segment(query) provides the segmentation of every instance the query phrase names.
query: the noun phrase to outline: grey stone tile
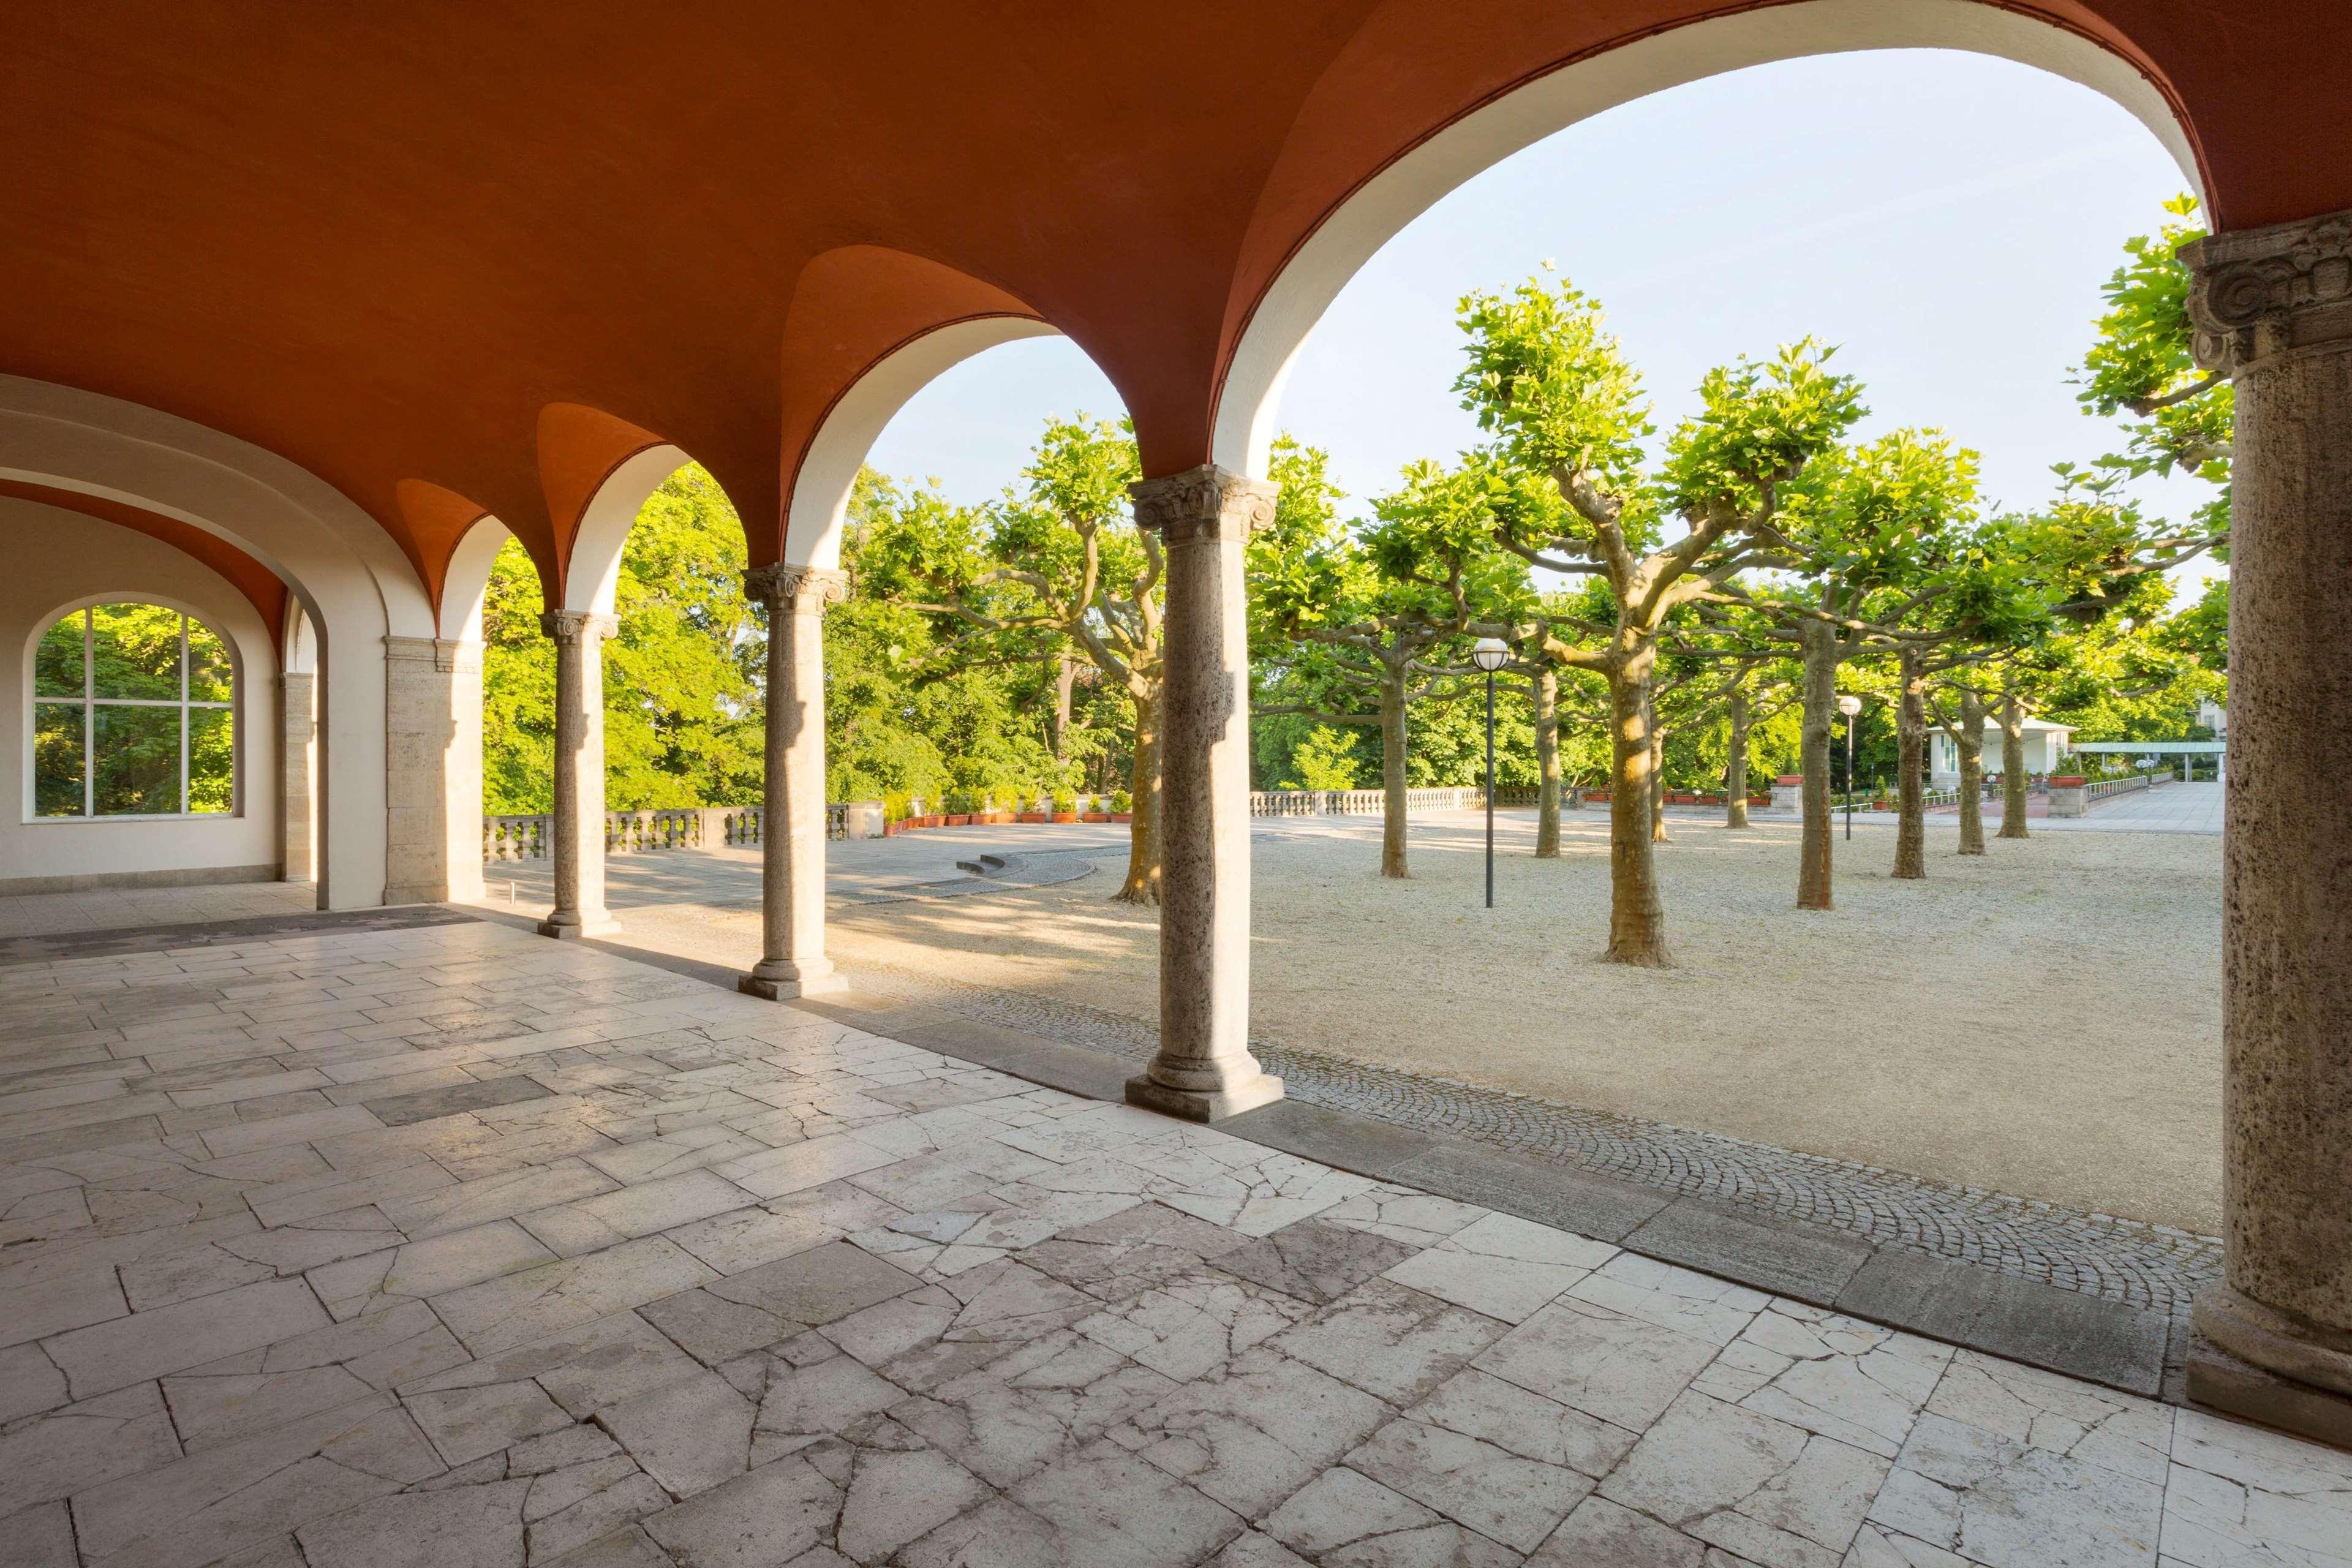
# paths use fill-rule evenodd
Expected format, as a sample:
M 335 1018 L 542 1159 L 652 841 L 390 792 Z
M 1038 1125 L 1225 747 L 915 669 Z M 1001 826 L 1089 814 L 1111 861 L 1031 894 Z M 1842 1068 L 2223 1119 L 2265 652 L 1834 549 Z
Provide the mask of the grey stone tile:
M 894 1423 L 883 1422 L 860 1436 L 850 1461 L 835 1541 L 841 1556 L 857 1563 L 877 1563 L 888 1560 L 896 1552 L 991 1497 L 990 1489 L 946 1456 L 921 1443 Z
M 1329 1108 L 1287 1099 L 1222 1122 L 1219 1130 L 1232 1136 L 1248 1140 L 1343 1170 L 1386 1180 L 1412 1161 L 1436 1146 L 1437 1141 L 1426 1133 Z
M 477 1357 L 493 1355 L 680 1290 L 689 1289 L 714 1278 L 710 1270 L 660 1237 L 647 1237 L 587 1256 L 544 1264 L 447 1292 L 433 1300 L 433 1309 Z
M 1222 1257 L 1246 1244 L 1249 1238 L 1232 1229 L 1206 1222 L 1157 1203 L 1145 1203 L 1070 1228 L 1019 1253 L 1021 1263 L 1104 1300 L 1118 1301 L 1149 1289 L 1178 1275 L 1199 1272 L 1203 1260 Z
M 488 1107 L 510 1105 L 550 1097 L 551 1091 L 526 1076 L 515 1075 L 439 1089 L 432 1089 L 368 1100 L 361 1103 L 385 1126 L 401 1126 Z
M 524 1560 L 522 1507 L 529 1482 L 510 1481 L 383 1498 L 305 1526 L 296 1532 L 310 1568 L 509 1568 Z
M 1624 1239 L 1626 1247 L 1646 1255 L 1733 1279 L 1747 1285 L 1819 1306 L 1829 1306 L 1874 1251 L 1868 1242 L 1796 1221 L 1758 1220 L 1686 1197 L 1667 1205 Z
M 632 1560 L 626 1553 L 643 1552 L 641 1560 L 667 1568 L 667 1559 L 634 1523 L 669 1507 L 673 1500 L 656 1481 L 631 1467 L 628 1472 L 557 1511 L 532 1520 L 527 1531 L 530 1563 L 537 1564 L 558 1561 L 582 1568 L 592 1563 L 626 1563 Z M 541 1486 L 535 1485 L 526 1506 L 527 1514 L 538 1504 Z M 599 1542 L 612 1542 L 602 1558 L 595 1555 Z
M 2053 1562 L 2090 1568 L 2137 1568 L 2155 1563 L 2165 1488 L 2041 1448 L 2035 1448 L 1933 1414 L 1922 1415 L 1867 1515 L 1872 1522 L 1993 1568 L 2040 1568 Z
M 1319 1306 L 1331 1301 L 1412 1255 L 1412 1248 L 1383 1237 L 1310 1217 L 1214 1258 L 1215 1268 Z
M 1348 1466 L 1458 1523 L 1522 1552 L 1533 1552 L 1594 1487 L 1593 1479 L 1577 1470 L 1533 1460 L 1461 1432 L 1407 1418 L 1386 1425 L 1370 1442 L 1349 1456 Z
M 84 1491 L 72 1500 L 79 1544 L 88 1559 L 126 1568 L 199 1568 L 431 1476 L 443 1467 L 408 1417 L 380 1394 Z
M 1486 1215 L 1386 1271 L 1385 1278 L 1506 1322 L 1518 1323 L 1614 1256 L 1618 1248 L 1505 1215 Z
M 1720 1345 L 1732 1343 L 1771 1298 L 1738 1284 L 1622 1251 L 1569 1289 L 1568 1297 Z
M 1410 1405 L 1458 1371 L 1507 1331 L 1508 1325 L 1381 1279 L 1374 1279 L 1273 1338 L 1271 1344 L 1285 1354 L 1322 1370 L 1396 1405 Z
M 687 1568 L 780 1568 L 830 1539 L 839 1505 L 839 1489 L 804 1459 L 794 1455 L 772 1461 L 642 1521 L 643 1530 Z
M 1919 1411 L 1945 1378 L 1952 1352 L 1946 1346 L 1855 1320 L 1780 1301 L 1756 1317 L 1695 1386 L 1704 1393 L 1891 1459 L 1898 1452 Z
M 1294 1297 L 1229 1276 L 1202 1271 L 1171 1279 L 1159 1287 L 1106 1306 L 1076 1324 L 1078 1332 L 1179 1383 L 1202 1376 L 1310 1315 L 1314 1310 Z
M 404 1300 L 420 1300 L 555 1259 L 555 1255 L 510 1218 L 457 1231 L 313 1268 L 305 1277 L 333 1316 L 341 1320 L 377 1310 Z
M 768 1363 L 764 1394 L 756 1417 L 756 1440 L 762 1455 L 793 1451 L 907 1401 L 904 1390 L 875 1374 L 853 1356 L 837 1355 L 798 1365 L 780 1359 Z
M 708 1170 L 690 1170 L 676 1175 L 648 1180 L 591 1198 L 524 1215 L 522 1226 L 560 1256 L 572 1256 L 626 1239 L 679 1226 L 756 1204 L 752 1196 Z
M 1842 1311 L 2145 1395 L 2159 1393 L 2169 1324 L 2165 1315 L 1906 1251 L 1885 1247 L 1873 1257 L 1839 1294 L 1834 1305 Z
M 1569 1233 L 1619 1243 L 1671 1201 L 1664 1194 L 1465 1143 L 1444 1142 L 1383 1174 L 1386 1179 L 1456 1200 L 1510 1214 Z
M 324 1183 L 304 1180 L 248 1194 L 246 1201 L 262 1225 L 275 1226 L 369 1205 L 383 1205 L 438 1190 L 455 1188 L 457 1179 L 440 1166 L 420 1158 L 413 1163 L 384 1169 L 352 1180 Z
M 1111 1438 L 1246 1518 L 1257 1518 L 1369 1437 L 1390 1415 L 1378 1399 L 1310 1367 L 1263 1347 L 1248 1352 L 1217 1373 L 1180 1386 L 1111 1433 Z
M 1886 1459 L 1692 1391 L 1682 1395 L 1600 1488 L 1602 1495 L 1744 1558 L 1781 1568 L 1834 1567 L 1847 1549 L 1889 1468 Z
M 48 1411 L 66 1403 L 68 1393 L 65 1376 L 36 1344 L 19 1344 L 0 1351 L 0 1426 L 29 1415 Z
M 2161 1485 L 2168 1473 L 2168 1456 L 2174 1447 L 2176 1413 L 2163 1405 L 1966 1350 L 1956 1352 L 1925 1406 L 1934 1414 L 2032 1447 L 2056 1453 Z
M 859 1309 L 920 1287 L 920 1279 L 846 1243 L 833 1243 L 797 1253 L 709 1284 L 709 1293 L 726 1300 L 759 1307 L 806 1328 L 825 1324 Z
M 1320 1563 L 1362 1564 L 1366 1568 L 1514 1568 L 1519 1554 L 1442 1517 L 1371 1479 L 1347 1468 L 1334 1468 L 1302 1489 L 1263 1521 L 1265 1531 L 1293 1550 Z
M 1413 1420 L 1471 1437 L 1502 1451 L 1549 1467 L 1567 1468 L 1595 1480 L 1615 1468 L 1637 1440 L 1637 1434 L 1471 1367 L 1447 1380 L 1407 1413 Z
M 203 1144 L 214 1158 L 225 1158 L 267 1149 L 308 1142 L 326 1137 L 381 1127 L 377 1118 L 362 1106 L 325 1108 L 263 1121 L 249 1121 L 202 1133 Z
M 263 1265 L 278 1276 L 300 1273 L 323 1265 L 398 1245 L 404 1238 L 380 1212 L 371 1205 L 304 1219 L 245 1236 L 226 1238 L 215 1244 L 220 1250 L 252 1264 Z
M 606 1405 L 698 1375 L 700 1365 L 633 1312 L 620 1312 L 400 1386 L 403 1395 L 533 1378 L 574 1417 L 586 1417 Z
M 673 1228 L 664 1234 L 722 1275 L 732 1275 L 844 1237 L 854 1230 L 898 1216 L 895 1207 L 858 1194 L 871 1208 L 867 1212 L 841 1215 L 843 1218 L 856 1218 L 856 1224 L 838 1225 L 808 1212 L 776 1213 L 764 1206 L 731 1210 Z
M 1716 1357 L 1717 1348 L 1707 1342 L 1570 1299 L 1543 1309 L 1490 1347 L 1475 1363 L 1479 1369 L 1538 1394 L 1639 1433 L 1658 1418 L 1689 1383 Z
M 1067 1330 L 1014 1350 L 980 1370 L 966 1373 L 893 1408 L 892 1416 L 995 1487 L 1009 1487 L 1073 1451 L 1111 1426 L 1142 1410 L 1178 1387 L 1171 1381 Z
M 413 1197 L 378 1201 L 378 1205 L 410 1239 L 419 1240 L 615 1190 L 619 1184 L 581 1160 L 566 1158 L 430 1191 Z
M 152 1469 L 180 1458 L 180 1447 L 162 1396 L 153 1384 L 145 1383 L 70 1405 L 12 1426 L 0 1435 L 0 1516 L 10 1515 L 38 1503 L 61 1499 L 114 1479 Z
M 555 1405 L 535 1381 L 520 1380 L 406 1396 L 405 1406 L 447 1465 L 461 1466 L 541 1435 L 562 1431 L 572 1426 L 572 1417 Z
M 16 1344 L 126 1316 L 130 1310 L 112 1268 L 92 1267 L 60 1270 L 53 1275 L 0 1290 L 0 1343 Z
M 722 1176 L 761 1198 L 781 1197 L 897 1163 L 893 1154 L 845 1134 L 811 1139 L 713 1167 Z
M 674 1559 L 638 1527 L 626 1527 L 557 1556 L 544 1556 L 532 1559 L 534 1568 L 673 1568 Z
M 754 1406 L 721 1379 L 707 1374 L 605 1406 L 596 1418 L 625 1447 L 640 1467 L 672 1495 L 684 1500 L 745 1473 L 749 1467 Z
M 68 1504 L 58 1500 L 30 1508 L 0 1521 L 0 1568 L 68 1568 L 78 1561 Z M 298 1562 L 289 1568 L 301 1568 Z
M 1731 1557 L 1687 1535 L 1596 1495 L 1584 1500 L 1536 1554 L 1528 1560 L 1527 1568 L 1741 1568 Z
M 323 1325 L 331 1321 L 303 1281 L 293 1279 L 253 1284 L 57 1335 L 42 1346 L 68 1377 L 72 1392 L 83 1397 L 207 1363 Z
M 1034 1559 L 1046 1563 L 1100 1564 L 1104 1568 L 1150 1568 L 1160 1564 L 1194 1562 L 1210 1555 L 1241 1531 L 1244 1521 L 1197 1491 L 1111 1445 L 1098 1443 L 1031 1478 L 1010 1494 L 1010 1500 L 1051 1528 L 1052 1555 Z M 992 1560 L 1020 1562 L 1019 1556 Z

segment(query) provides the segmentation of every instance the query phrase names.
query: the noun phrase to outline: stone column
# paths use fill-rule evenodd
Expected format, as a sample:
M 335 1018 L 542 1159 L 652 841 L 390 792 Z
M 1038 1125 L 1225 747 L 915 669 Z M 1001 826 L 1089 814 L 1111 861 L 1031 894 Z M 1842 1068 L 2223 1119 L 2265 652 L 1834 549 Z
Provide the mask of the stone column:
M 542 631 L 555 642 L 557 657 L 556 731 L 554 743 L 554 899 L 551 915 L 538 925 L 540 934 L 566 939 L 609 934 L 621 929 L 604 905 L 604 755 L 601 643 L 617 631 L 617 621 L 610 616 L 577 611 L 553 611 L 541 616 Z
M 1282 1080 L 1265 1073 L 1247 1048 L 1251 857 L 1247 658 L 1244 557 L 1250 533 L 1273 520 L 1276 487 L 1209 464 L 1179 474 L 1130 485 L 1138 526 L 1158 533 L 1166 552 L 1161 748 L 1160 1035 L 1158 1052 L 1144 1074 L 1128 1080 L 1125 1097 L 1133 1104 L 1199 1121 L 1227 1117 L 1281 1098 Z
M 314 813 L 314 782 L 316 772 L 315 673 L 290 672 L 281 675 L 282 879 L 307 883 L 315 879 L 316 852 Z
M 762 852 L 762 957 L 738 984 L 746 993 L 775 1001 L 844 990 L 846 983 L 824 954 L 826 839 L 823 628 L 824 608 L 846 597 L 846 578 L 837 572 L 778 563 L 745 572 L 747 593 L 768 610 Z
M 452 639 L 386 637 L 386 904 L 428 902 L 481 898 L 481 646 Z
M 2352 803 L 2352 582 L 2343 562 L 2352 533 L 2352 212 L 2216 236 L 2185 247 L 2198 363 L 2231 375 L 2235 386 L 2231 679 L 2224 843 L 2225 1281 L 2197 1299 L 2196 1326 L 2231 1360 L 2200 1354 L 2189 1364 L 2191 1398 L 2352 1443 L 2352 903 L 2344 897 L 2345 829 Z

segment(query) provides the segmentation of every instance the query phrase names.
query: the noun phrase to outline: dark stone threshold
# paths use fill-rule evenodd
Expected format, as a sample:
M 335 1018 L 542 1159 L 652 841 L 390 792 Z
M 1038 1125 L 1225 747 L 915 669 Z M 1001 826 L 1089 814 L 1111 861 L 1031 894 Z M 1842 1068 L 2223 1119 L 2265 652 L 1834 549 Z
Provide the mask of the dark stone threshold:
M 460 923 L 473 918 L 472 912 L 443 905 L 411 905 L 171 925 L 151 926 L 0 939 L 0 967 L 76 959 L 228 946 L 307 935 L 343 934 Z
M 2149 1397 L 2166 1397 L 2166 1354 L 2173 1326 L 2168 1316 L 1904 1248 L 1881 1246 L 1814 1225 L 1759 1216 L 1327 1107 L 1286 1100 L 1217 1123 L 1218 1131 L 1357 1173 L 1404 1184 L 1624 1247 L 1628 1251 L 1874 1322 Z M 1083 1097 L 1121 1103 L 1131 1062 L 936 1008 L 851 992 L 778 1004 Z M 735 970 L 592 939 L 580 944 L 732 989 Z M 530 929 L 531 921 L 469 909 L 465 914 Z
M 2220 1414 L 2272 1427 L 2299 1437 L 2352 1451 L 2352 1398 L 2285 1379 L 2235 1358 L 2200 1334 L 2193 1336 L 2187 1355 L 2187 1394 L 2189 1404 Z

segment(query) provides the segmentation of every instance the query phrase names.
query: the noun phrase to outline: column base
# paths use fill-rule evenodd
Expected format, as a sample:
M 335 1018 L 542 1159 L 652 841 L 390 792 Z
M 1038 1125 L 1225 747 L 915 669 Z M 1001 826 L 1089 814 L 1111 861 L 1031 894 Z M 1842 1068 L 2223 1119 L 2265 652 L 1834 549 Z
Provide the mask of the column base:
M 559 924 L 551 920 L 544 920 L 537 923 L 537 934 L 561 940 L 593 938 L 616 934 L 622 931 L 621 922 L 608 916 L 596 921 Z
M 1285 1091 L 1282 1079 L 1261 1072 L 1213 1090 L 1197 1090 L 1171 1088 L 1141 1074 L 1126 1081 L 1125 1100 L 1132 1106 L 1189 1120 L 1203 1121 L 1222 1121 L 1282 1099 Z
M 846 978 L 837 971 L 829 971 L 824 974 L 792 978 L 768 978 L 753 973 L 739 976 L 738 988 L 740 993 L 772 1001 L 787 1001 L 800 997 L 845 992 L 848 988 Z
M 2276 1375 L 2231 1354 L 2200 1333 L 2192 1338 L 2186 1364 L 2186 1395 L 2193 1406 L 2251 1422 L 2342 1449 L 2352 1450 L 2352 1398 Z
M 2334 1394 L 2340 1398 L 2352 1397 L 2352 1334 L 2335 1331 L 2295 1319 L 2221 1284 L 2200 1292 L 2194 1302 L 2194 1322 L 2200 1332 L 2230 1355 L 2294 1382 Z

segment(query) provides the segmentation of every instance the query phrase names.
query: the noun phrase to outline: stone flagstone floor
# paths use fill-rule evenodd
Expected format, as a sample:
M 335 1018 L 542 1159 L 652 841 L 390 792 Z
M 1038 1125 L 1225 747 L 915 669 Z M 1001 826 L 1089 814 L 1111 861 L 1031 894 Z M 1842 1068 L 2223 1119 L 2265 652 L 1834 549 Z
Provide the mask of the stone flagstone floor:
M 0 976 L 0 1565 L 286 1568 L 723 1568 L 1050 1564 L 1781 1568 L 2352 1563 L 2352 1457 L 1822 1312 L 1507 1215 L 1349 1175 L 1222 1133 L 1062 1093 L 697 982 L 487 923 L 459 921 L 14 963 Z

